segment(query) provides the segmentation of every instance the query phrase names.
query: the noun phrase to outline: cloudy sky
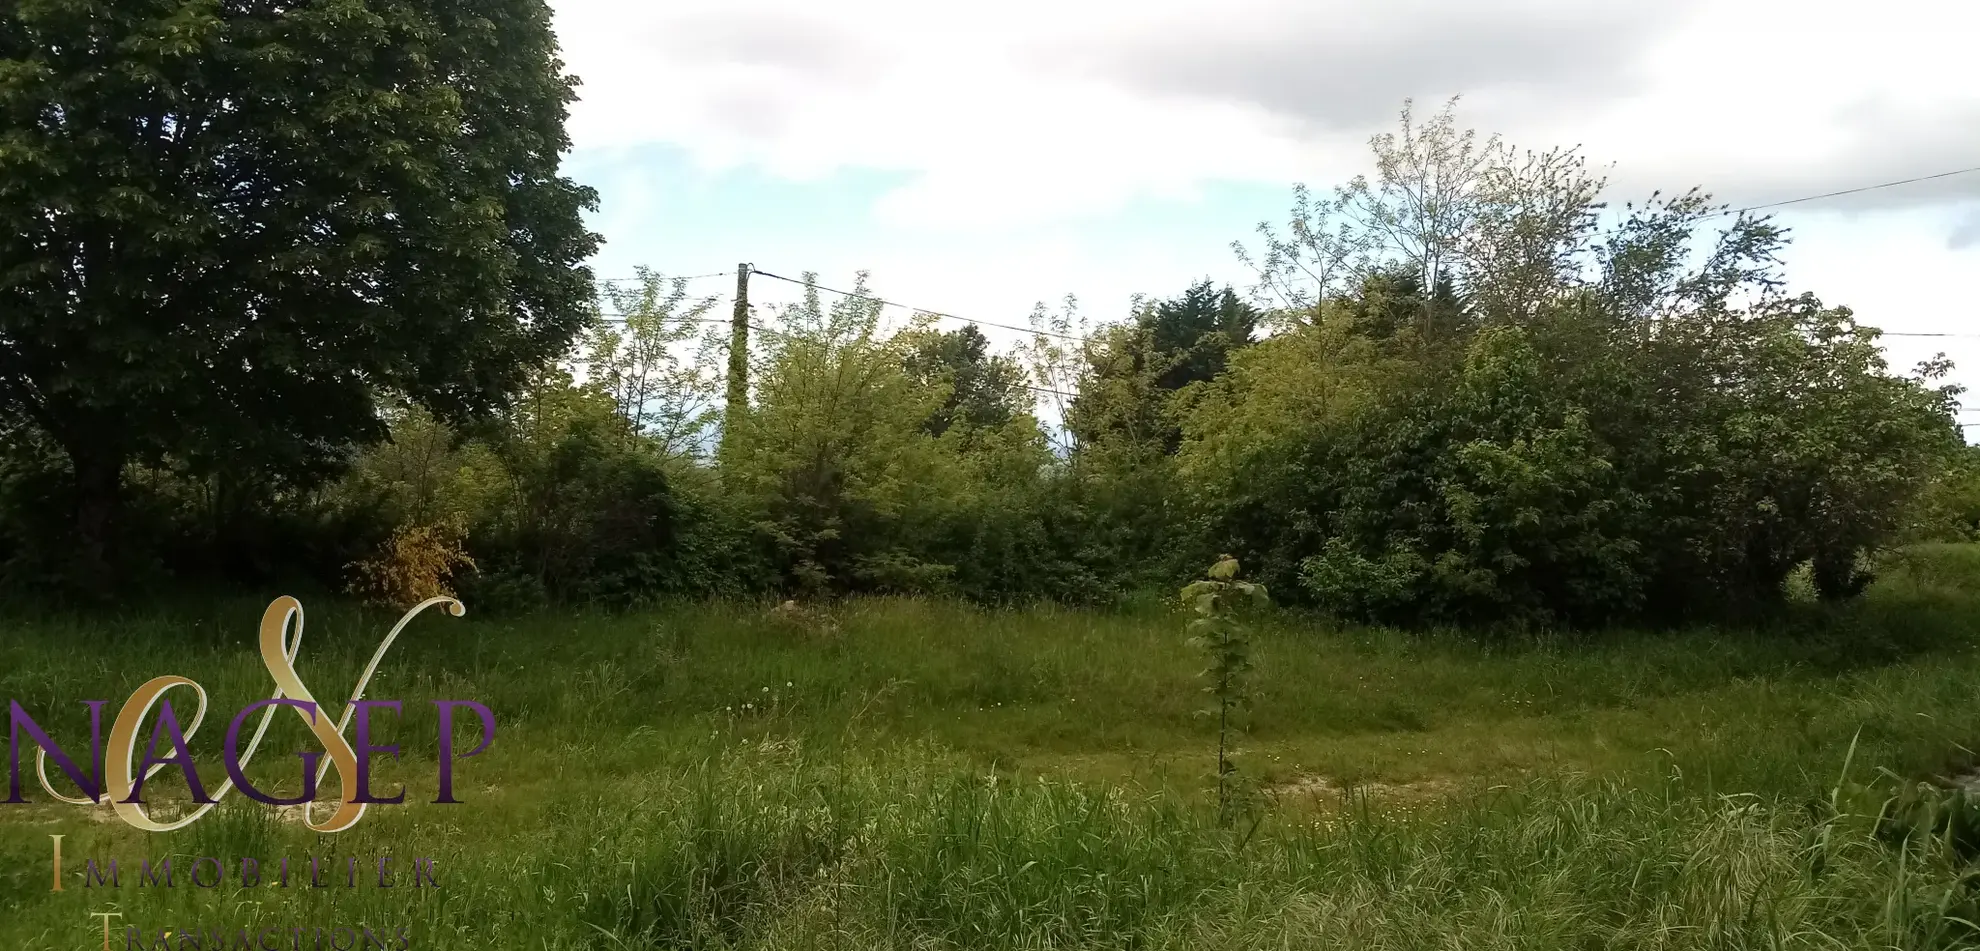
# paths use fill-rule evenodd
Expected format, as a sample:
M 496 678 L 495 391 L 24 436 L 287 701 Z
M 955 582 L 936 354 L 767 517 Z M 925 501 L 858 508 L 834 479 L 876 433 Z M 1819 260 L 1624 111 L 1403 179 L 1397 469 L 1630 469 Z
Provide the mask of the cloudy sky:
M 737 262 L 843 286 L 855 269 L 871 269 L 876 290 L 894 300 L 991 321 L 1021 323 L 1033 302 L 1077 294 L 1089 317 L 1118 318 L 1133 293 L 1172 294 L 1201 276 L 1241 284 L 1248 276 L 1229 248 L 1263 219 L 1282 220 L 1294 181 L 1325 188 L 1367 169 L 1367 137 L 1390 128 L 1405 96 L 1432 107 L 1460 93 L 1459 122 L 1524 146 L 1578 145 L 1608 173 L 1611 201 L 1700 185 L 1735 206 L 1771 202 L 1980 165 L 1980 5 L 1967 0 L 1887 0 L 1874 4 L 1805 0 L 1140 0 L 1134 3 L 1022 0 L 977 4 L 848 0 L 553 0 L 569 68 L 583 80 L 567 170 L 602 193 L 600 276 L 626 276 L 636 264 L 686 276 L 733 269 Z M 1790 281 L 1889 330 L 1976 336 L 1892 339 L 1892 362 L 1905 367 L 1941 349 L 1962 363 L 1961 380 L 1980 388 L 1980 172 L 1779 209 L 1797 239 L 1787 258 Z M 758 279 L 757 300 L 786 300 L 790 289 Z M 727 281 L 699 280 L 696 292 L 725 293 Z

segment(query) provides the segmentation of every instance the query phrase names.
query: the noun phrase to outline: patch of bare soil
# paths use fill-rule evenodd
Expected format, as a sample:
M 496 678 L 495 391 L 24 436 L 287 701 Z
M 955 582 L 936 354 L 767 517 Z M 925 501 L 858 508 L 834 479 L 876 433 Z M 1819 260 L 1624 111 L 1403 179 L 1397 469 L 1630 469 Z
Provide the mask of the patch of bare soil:
M 1344 785 L 1324 776 L 1310 775 L 1288 782 L 1267 787 L 1266 794 L 1277 801 L 1311 800 L 1329 804 L 1339 803 L 1352 797 L 1385 802 L 1424 802 L 1445 799 L 1455 794 L 1460 789 L 1454 781 L 1434 778 L 1402 783 L 1367 782 Z

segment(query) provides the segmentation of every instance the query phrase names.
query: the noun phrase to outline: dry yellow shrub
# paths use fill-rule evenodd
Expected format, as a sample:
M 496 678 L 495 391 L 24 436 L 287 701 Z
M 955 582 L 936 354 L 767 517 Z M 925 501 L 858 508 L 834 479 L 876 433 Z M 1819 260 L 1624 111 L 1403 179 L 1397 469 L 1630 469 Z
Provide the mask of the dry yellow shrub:
M 463 549 L 464 530 L 455 522 L 401 527 L 384 543 L 373 557 L 353 563 L 352 593 L 364 598 L 405 608 L 433 597 L 454 596 L 450 584 L 458 571 L 475 569 L 475 564 Z

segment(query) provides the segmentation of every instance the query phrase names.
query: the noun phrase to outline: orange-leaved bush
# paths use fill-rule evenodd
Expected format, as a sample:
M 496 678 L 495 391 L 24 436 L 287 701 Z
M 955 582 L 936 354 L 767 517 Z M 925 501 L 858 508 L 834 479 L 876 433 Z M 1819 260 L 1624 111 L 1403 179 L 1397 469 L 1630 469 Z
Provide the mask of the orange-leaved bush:
M 475 564 L 463 547 L 465 530 L 458 522 L 400 526 L 375 555 L 352 564 L 352 593 L 364 598 L 401 607 L 409 607 L 432 597 L 454 596 L 451 583 L 458 572 L 475 570 Z

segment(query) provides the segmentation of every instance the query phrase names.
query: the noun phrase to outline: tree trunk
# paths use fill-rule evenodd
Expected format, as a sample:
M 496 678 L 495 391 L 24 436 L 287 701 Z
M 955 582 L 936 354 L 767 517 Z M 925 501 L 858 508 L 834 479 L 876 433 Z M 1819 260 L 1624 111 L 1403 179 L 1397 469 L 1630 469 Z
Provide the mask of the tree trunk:
M 124 460 L 122 452 L 113 447 L 97 444 L 76 444 L 67 447 L 74 476 L 75 527 L 77 531 L 73 582 L 82 590 L 97 596 L 106 596 L 115 585 L 116 534 L 119 528 L 123 498 L 121 476 Z
M 1859 570 L 1857 554 L 1854 550 L 1832 547 L 1825 549 L 1814 557 L 1812 565 L 1812 579 L 1820 600 L 1835 602 L 1852 599 L 1860 595 L 1874 578 L 1870 573 Z

